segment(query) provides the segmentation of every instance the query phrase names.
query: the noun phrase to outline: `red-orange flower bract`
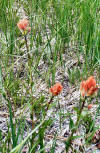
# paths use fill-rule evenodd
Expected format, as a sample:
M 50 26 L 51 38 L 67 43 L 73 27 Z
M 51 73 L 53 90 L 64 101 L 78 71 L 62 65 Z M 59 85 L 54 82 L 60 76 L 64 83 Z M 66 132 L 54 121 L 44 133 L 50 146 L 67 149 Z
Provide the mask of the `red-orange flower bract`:
M 63 88 L 61 84 L 62 83 L 57 82 L 59 83 L 57 83 L 53 86 L 50 88 L 50 92 L 51 92 L 53 96 L 55 96 L 61 93 L 61 92 Z
M 27 19 L 24 19 L 20 20 L 17 24 L 18 28 L 21 30 L 26 30 L 27 26 L 28 26 L 29 22 Z
M 29 26 L 29 21 L 27 19 L 24 19 L 20 20 L 17 24 L 18 28 L 22 31 L 25 31 L 30 32 L 31 28 Z
M 86 81 L 82 81 L 80 85 L 80 90 L 82 97 L 86 96 L 90 96 L 96 94 L 97 92 L 97 88 L 98 90 L 96 83 L 96 82 L 93 76 L 90 76 Z
M 89 104 L 88 107 L 88 109 L 91 109 L 93 105 L 94 104 Z

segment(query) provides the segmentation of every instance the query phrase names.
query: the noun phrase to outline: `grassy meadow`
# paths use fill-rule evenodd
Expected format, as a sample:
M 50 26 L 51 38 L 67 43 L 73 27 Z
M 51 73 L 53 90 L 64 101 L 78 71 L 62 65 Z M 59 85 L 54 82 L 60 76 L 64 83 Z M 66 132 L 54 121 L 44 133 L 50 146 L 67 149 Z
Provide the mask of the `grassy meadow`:
M 23 0 L 0 0 L 0 153 L 77 153 L 96 153 L 100 152 L 100 96 L 99 91 L 100 85 L 100 0 Z M 19 21 L 27 22 L 26 25 L 22 24 L 19 28 Z

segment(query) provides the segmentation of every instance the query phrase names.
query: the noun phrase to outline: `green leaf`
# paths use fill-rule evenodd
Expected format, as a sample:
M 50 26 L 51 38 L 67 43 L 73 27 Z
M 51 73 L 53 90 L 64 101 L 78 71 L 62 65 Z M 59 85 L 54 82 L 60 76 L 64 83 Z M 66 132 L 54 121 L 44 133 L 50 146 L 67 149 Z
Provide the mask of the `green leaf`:
M 38 127 L 42 127 L 41 126 L 44 122 L 46 120 L 44 120 L 33 130 L 32 131 L 32 132 L 28 134 L 28 136 L 18 145 L 13 149 L 12 149 L 10 153 L 16 153 L 22 149 L 26 142 L 27 142 L 34 132 L 35 132 L 40 128 Z
M 75 107 L 73 108 L 74 110 L 75 111 L 77 112 L 78 115 L 80 111 L 79 108 Z
M 74 125 L 74 123 L 71 117 L 70 119 L 69 128 L 72 129 L 73 129 Z

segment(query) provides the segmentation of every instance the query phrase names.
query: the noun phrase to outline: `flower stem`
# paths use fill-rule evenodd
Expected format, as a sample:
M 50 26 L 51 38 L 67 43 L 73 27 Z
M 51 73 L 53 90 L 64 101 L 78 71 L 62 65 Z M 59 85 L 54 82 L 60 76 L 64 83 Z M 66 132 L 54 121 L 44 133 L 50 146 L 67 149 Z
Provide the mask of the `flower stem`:
M 51 103 L 54 97 L 55 96 L 52 96 L 49 102 L 48 102 L 46 111 L 48 111 L 49 107 L 49 106 Z
M 29 80 L 29 87 L 31 94 L 32 99 L 31 97 L 30 100 L 31 98 L 31 109 L 30 116 L 32 123 L 32 131 L 34 128 L 34 112 L 33 101 L 32 90 L 32 83 L 33 81 L 32 76 L 31 65 L 32 65 L 31 61 L 31 57 L 29 53 L 28 42 L 27 41 L 27 37 L 28 36 L 24 35 L 25 40 L 26 48 L 28 55 L 28 61 L 29 73 L 29 77 L 30 75 Z M 33 147 L 34 139 L 34 134 L 32 134 L 31 145 L 31 147 Z
M 29 53 L 29 49 L 27 39 L 27 35 L 25 34 L 24 36 L 25 40 L 26 48 L 28 55 L 28 59 L 29 73 L 29 77 L 30 75 L 29 82 L 31 95 L 32 97 L 32 82 L 33 82 L 31 68 L 31 57 Z M 33 100 L 31 99 L 32 102 L 31 103 L 32 108 L 31 111 L 30 117 L 32 121 L 32 129 L 34 129 L 34 120 L 33 115 L 34 111 L 33 106 Z
M 26 48 L 28 55 L 28 60 L 32 58 L 31 57 L 29 53 L 28 43 L 27 40 L 27 36 L 25 34 L 24 36 L 26 47 Z
M 75 124 L 75 126 L 72 130 L 70 135 L 67 141 L 66 142 L 66 153 L 68 153 L 69 149 L 71 146 L 73 138 L 73 136 L 77 129 L 79 125 L 80 120 L 82 111 L 84 107 L 85 101 L 85 99 L 82 103 L 80 110 L 78 115 L 77 120 Z M 80 98 L 80 100 L 81 100 L 81 99 Z

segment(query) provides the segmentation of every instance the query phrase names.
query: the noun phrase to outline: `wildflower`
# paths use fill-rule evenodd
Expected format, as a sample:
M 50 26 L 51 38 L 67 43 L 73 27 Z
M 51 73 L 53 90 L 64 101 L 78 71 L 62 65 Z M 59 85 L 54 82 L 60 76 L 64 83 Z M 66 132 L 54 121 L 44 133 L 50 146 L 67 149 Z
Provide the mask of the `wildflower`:
M 94 104 L 89 104 L 88 107 L 88 109 L 91 109 L 93 105 Z
M 63 88 L 61 84 L 62 83 L 57 82 L 59 83 L 56 83 L 55 85 L 50 88 L 50 92 L 51 92 L 53 96 L 55 96 L 59 94 L 61 93 L 59 92 L 61 92 Z
M 30 32 L 31 28 L 30 26 L 29 28 L 29 21 L 27 19 L 24 19 L 20 20 L 17 24 L 18 28 L 22 31 L 20 32 Z
M 90 76 L 86 81 L 82 81 L 80 85 L 80 90 L 82 97 L 89 96 L 96 94 L 97 94 L 97 88 L 98 90 L 96 83 L 96 82 L 93 76 Z

